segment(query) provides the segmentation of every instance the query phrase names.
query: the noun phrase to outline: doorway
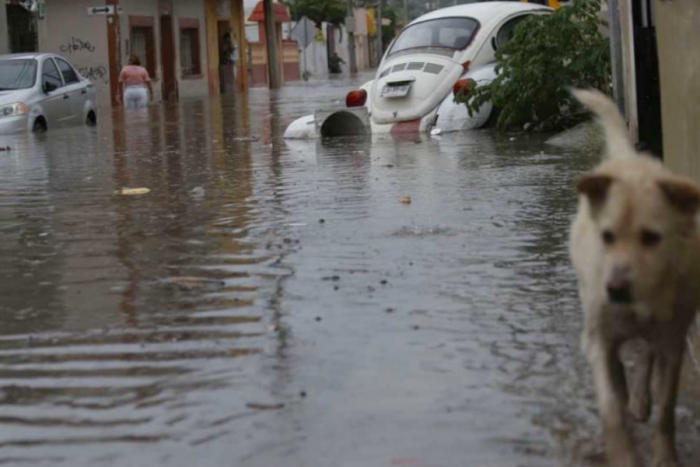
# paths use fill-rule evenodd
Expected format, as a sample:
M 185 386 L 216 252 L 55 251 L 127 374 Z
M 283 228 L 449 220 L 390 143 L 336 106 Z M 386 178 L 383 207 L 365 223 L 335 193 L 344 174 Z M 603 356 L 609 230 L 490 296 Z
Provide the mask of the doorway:
M 160 1 L 159 6 L 161 45 L 161 59 L 163 79 L 162 90 L 162 97 L 164 101 L 176 101 L 178 98 L 178 86 L 175 67 L 175 55 L 174 32 L 172 10 L 172 1 Z
M 38 51 L 38 40 L 36 16 L 22 6 L 14 4 L 7 4 L 6 9 L 8 30 L 9 46 L 10 53 L 30 53 Z
M 232 57 L 227 55 L 225 51 L 226 43 L 226 36 L 229 36 L 233 46 L 237 48 L 237 44 L 232 31 L 230 21 L 219 20 L 217 24 L 217 31 L 219 51 L 219 64 L 220 90 L 221 94 L 227 95 L 234 94 L 236 77 L 235 71 L 236 63 L 231 61 Z M 237 52 L 233 54 L 237 57 Z
M 634 43 L 634 55 L 636 76 L 638 127 L 640 148 L 647 150 L 659 158 L 663 158 L 663 147 L 661 109 L 661 100 L 659 66 L 657 49 L 656 30 L 654 19 L 653 2 L 649 0 L 642 0 L 638 2 L 632 2 L 632 8 Z

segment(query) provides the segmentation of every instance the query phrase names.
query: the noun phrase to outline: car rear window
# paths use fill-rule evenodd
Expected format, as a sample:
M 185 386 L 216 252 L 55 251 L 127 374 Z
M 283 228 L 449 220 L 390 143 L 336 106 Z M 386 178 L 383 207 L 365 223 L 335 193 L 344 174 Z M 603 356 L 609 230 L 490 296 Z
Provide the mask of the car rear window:
M 65 84 L 68 85 L 76 83 L 80 81 L 78 77 L 72 67 L 66 61 L 59 58 L 55 58 L 55 60 L 63 77 Z
M 469 44 L 479 25 L 477 20 L 470 18 L 443 18 L 426 21 L 410 26 L 402 31 L 395 41 L 391 49 L 390 54 L 409 49 L 422 48 L 443 48 L 457 50 L 465 49 Z
M 14 59 L 10 60 L 0 60 L 0 91 L 7 90 L 27 89 L 33 87 L 36 81 L 37 65 L 37 61 L 33 59 Z

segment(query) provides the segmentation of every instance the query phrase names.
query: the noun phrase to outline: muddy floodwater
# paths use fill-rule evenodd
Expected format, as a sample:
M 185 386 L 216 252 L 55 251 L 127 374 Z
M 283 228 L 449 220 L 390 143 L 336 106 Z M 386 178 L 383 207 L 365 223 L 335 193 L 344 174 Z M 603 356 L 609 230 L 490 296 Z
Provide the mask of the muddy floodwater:
M 274 94 L 260 88 L 230 100 L 194 100 L 154 107 L 143 113 L 101 115 L 98 128 L 75 128 L 1 139 L 12 151 L 0 153 L 0 465 L 236 467 L 521 467 L 602 466 L 601 436 L 587 366 L 579 348 L 581 315 L 566 247 L 567 226 L 575 209 L 572 180 L 599 160 L 595 151 L 553 148 L 536 136 L 503 136 L 483 131 L 401 141 L 356 139 L 286 143 L 281 137 L 288 122 L 317 108 L 338 105 L 355 82 L 343 80 L 291 85 Z M 679 447 L 686 467 L 700 466 L 700 380 L 689 362 L 678 412 Z M 639 429 L 642 448 L 648 446 L 648 429 Z M 114 194 L 123 188 L 148 188 L 134 194 Z

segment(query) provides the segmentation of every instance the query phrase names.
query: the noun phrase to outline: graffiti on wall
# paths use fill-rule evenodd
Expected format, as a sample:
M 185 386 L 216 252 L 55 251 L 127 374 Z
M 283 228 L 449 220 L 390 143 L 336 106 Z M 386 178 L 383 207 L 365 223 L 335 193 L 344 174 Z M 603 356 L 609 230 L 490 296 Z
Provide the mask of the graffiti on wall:
M 94 82 L 101 82 L 99 83 L 109 84 L 109 72 L 106 66 L 102 65 L 92 65 L 90 66 L 78 67 L 79 73 L 84 77 Z
M 86 40 L 79 38 L 73 36 L 67 41 L 60 46 L 60 50 L 62 53 L 71 54 L 81 52 L 86 52 L 93 53 L 96 49 L 96 47 Z
M 81 65 L 80 62 L 91 62 L 92 60 L 88 57 L 96 52 L 97 47 L 88 40 L 80 37 L 72 36 L 61 44 L 59 48 L 61 53 L 69 55 L 76 55 L 85 57 L 85 59 L 75 58 L 76 67 L 81 75 L 97 84 L 109 84 L 109 70 L 105 65 L 97 64 Z

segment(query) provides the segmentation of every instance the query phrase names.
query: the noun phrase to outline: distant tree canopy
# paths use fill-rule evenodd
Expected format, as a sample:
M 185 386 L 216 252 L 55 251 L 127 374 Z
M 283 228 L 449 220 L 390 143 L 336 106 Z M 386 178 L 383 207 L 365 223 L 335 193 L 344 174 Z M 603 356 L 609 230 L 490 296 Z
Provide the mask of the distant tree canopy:
M 396 7 L 387 6 L 382 9 L 382 16 L 384 20 L 389 19 L 389 25 L 382 25 L 382 39 L 385 49 L 394 38 L 396 34 L 396 26 L 400 13 Z
M 294 0 L 290 2 L 285 2 L 291 11 L 293 19 L 298 20 L 305 16 L 315 23 L 318 28 L 321 28 L 322 23 L 326 22 L 338 26 L 344 23 L 346 14 L 346 3 L 342 0 Z

